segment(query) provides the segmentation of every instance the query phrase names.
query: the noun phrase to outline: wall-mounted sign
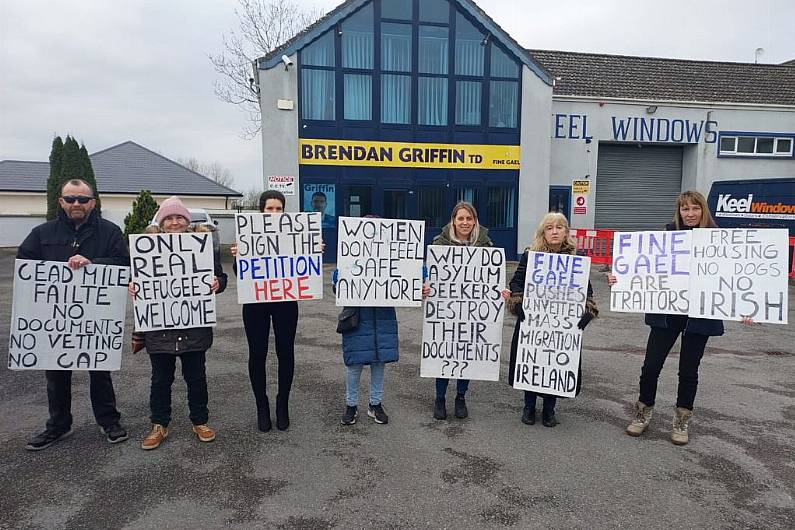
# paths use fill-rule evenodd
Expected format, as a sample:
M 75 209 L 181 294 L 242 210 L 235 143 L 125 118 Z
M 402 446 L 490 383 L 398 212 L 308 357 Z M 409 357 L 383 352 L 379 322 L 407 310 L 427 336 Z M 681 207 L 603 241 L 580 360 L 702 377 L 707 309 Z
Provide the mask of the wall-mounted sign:
M 583 215 L 587 214 L 587 207 L 588 197 L 590 190 L 590 180 L 575 180 L 572 181 L 572 194 L 574 198 L 573 214 L 578 215 Z
M 269 190 L 275 190 L 284 194 L 285 196 L 290 195 L 295 195 L 295 176 L 267 176 L 267 185 Z

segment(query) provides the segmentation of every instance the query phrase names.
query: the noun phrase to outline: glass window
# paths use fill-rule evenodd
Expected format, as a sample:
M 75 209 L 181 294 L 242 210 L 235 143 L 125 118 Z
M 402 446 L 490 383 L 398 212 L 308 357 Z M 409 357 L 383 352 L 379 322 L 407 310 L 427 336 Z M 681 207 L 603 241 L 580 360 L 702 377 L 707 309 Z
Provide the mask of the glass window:
M 513 228 L 514 224 L 515 208 L 515 197 L 514 188 L 510 186 L 501 186 L 497 187 L 489 187 L 487 191 L 487 228 Z
M 345 199 L 345 216 L 360 217 L 366 215 L 373 214 L 372 205 L 372 188 L 369 186 L 351 186 L 346 190 Z
M 343 22 L 341 27 L 342 33 L 342 66 L 347 68 L 368 69 L 373 69 L 373 11 L 372 2 L 365 7 L 361 9 Z
M 301 114 L 303 119 L 318 120 L 335 120 L 335 73 L 332 71 L 308 69 L 302 69 L 301 74 Z
M 760 138 L 762 137 L 756 139 L 756 153 L 763 154 L 773 154 L 774 138 Z
M 447 78 L 440 78 L 420 77 L 418 81 L 418 123 L 421 125 L 447 125 L 447 109 L 448 101 Z
M 721 137 L 720 146 L 720 152 L 734 152 L 736 145 L 736 137 Z
M 456 17 L 455 40 L 455 71 L 456 75 L 482 76 L 483 72 L 484 52 L 485 48 L 483 44 L 484 34 L 478 30 L 461 14 L 457 13 Z
M 787 153 L 787 154 L 792 152 L 792 139 L 778 138 L 776 144 L 776 153 Z
M 421 0 L 419 3 L 419 17 L 421 22 L 426 22 L 449 23 L 449 5 L 447 0 Z
M 408 75 L 383 74 L 381 77 L 381 122 L 386 123 L 407 124 L 411 123 L 410 115 L 411 101 L 411 80 Z
M 455 190 L 456 202 L 464 201 L 474 205 L 475 201 L 475 188 L 459 188 Z
M 301 51 L 301 65 L 326 66 L 335 66 L 335 57 L 334 48 L 333 31 L 329 31 Z
M 448 213 L 445 209 L 445 187 L 440 185 L 438 186 L 418 186 L 418 203 L 419 219 L 425 221 L 426 225 L 426 234 L 429 227 L 442 227 L 447 223 Z
M 390 23 L 383 23 L 381 26 L 381 32 L 382 70 L 387 71 L 403 71 L 407 72 L 411 70 L 411 57 L 412 53 L 411 38 L 412 26 L 408 24 Z
M 402 190 L 397 191 L 384 191 L 384 195 L 383 199 L 384 203 L 384 217 L 394 219 L 407 219 L 407 192 Z
M 737 153 L 754 153 L 755 149 L 755 138 L 751 137 L 738 137 Z
M 481 82 L 477 81 L 458 81 L 456 84 L 456 98 L 455 121 L 456 125 L 481 125 Z
M 428 26 L 420 26 L 419 31 L 419 73 L 447 74 L 448 70 L 448 28 L 444 27 Z
M 491 48 L 491 77 L 496 77 L 519 78 L 519 66 L 509 55 L 504 52 L 496 45 L 492 43 Z
M 384 18 L 406 20 L 412 20 L 412 0 L 382 0 L 381 5 L 381 17 Z
M 514 81 L 491 81 L 490 86 L 489 111 L 489 127 L 498 127 L 513 128 L 517 127 L 518 105 L 518 82 Z
M 358 75 L 346 74 L 344 77 L 344 119 L 349 120 L 372 120 L 372 84 L 370 75 Z

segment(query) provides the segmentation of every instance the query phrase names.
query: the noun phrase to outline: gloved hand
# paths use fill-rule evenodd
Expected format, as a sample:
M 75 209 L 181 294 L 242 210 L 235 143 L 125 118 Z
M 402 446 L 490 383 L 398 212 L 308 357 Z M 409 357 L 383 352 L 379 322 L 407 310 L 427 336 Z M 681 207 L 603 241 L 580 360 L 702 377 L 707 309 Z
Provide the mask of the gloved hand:
M 585 312 L 580 319 L 577 325 L 577 326 L 580 330 L 584 330 L 587 326 L 593 319 L 594 317 L 591 313 L 587 312 Z

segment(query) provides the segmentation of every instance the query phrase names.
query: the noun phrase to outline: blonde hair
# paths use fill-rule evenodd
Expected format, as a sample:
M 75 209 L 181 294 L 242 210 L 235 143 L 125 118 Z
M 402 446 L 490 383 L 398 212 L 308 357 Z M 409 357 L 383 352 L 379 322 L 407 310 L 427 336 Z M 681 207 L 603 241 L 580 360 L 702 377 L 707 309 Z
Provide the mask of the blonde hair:
M 699 192 L 693 190 L 682 192 L 677 199 L 677 205 L 673 220 L 674 227 L 678 230 L 687 227 L 681 217 L 680 208 L 687 205 L 697 205 L 701 207 L 702 212 L 698 227 L 701 228 L 716 228 L 717 226 L 711 214 L 705 197 Z
M 526 250 L 551 253 L 576 254 L 576 244 L 570 234 L 570 228 L 567 218 L 562 213 L 556 212 L 549 212 L 543 217 L 536 230 L 533 242 Z M 545 227 L 551 224 L 559 224 L 565 227 L 566 231 L 566 235 L 561 245 L 560 250 L 556 251 L 552 249 L 545 239 Z
M 470 233 L 468 240 L 469 244 L 475 244 L 479 237 L 480 225 L 478 219 L 477 211 L 471 203 L 464 201 L 459 201 L 454 207 L 451 214 L 450 227 L 451 232 L 450 235 L 452 239 L 462 242 L 458 237 L 455 227 L 455 219 L 459 210 L 464 209 L 474 218 L 475 225 Z

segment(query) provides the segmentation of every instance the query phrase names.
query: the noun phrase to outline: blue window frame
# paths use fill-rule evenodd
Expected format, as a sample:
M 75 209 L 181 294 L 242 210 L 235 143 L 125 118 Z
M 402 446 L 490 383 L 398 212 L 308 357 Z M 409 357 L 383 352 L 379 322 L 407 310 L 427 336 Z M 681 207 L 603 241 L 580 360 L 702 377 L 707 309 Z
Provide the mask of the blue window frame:
M 381 15 L 382 19 L 412 20 L 412 14 L 413 0 L 381 0 Z
M 419 3 L 419 20 L 422 22 L 434 22 L 447 24 L 449 20 L 449 13 L 450 7 L 447 0 L 421 0 Z

